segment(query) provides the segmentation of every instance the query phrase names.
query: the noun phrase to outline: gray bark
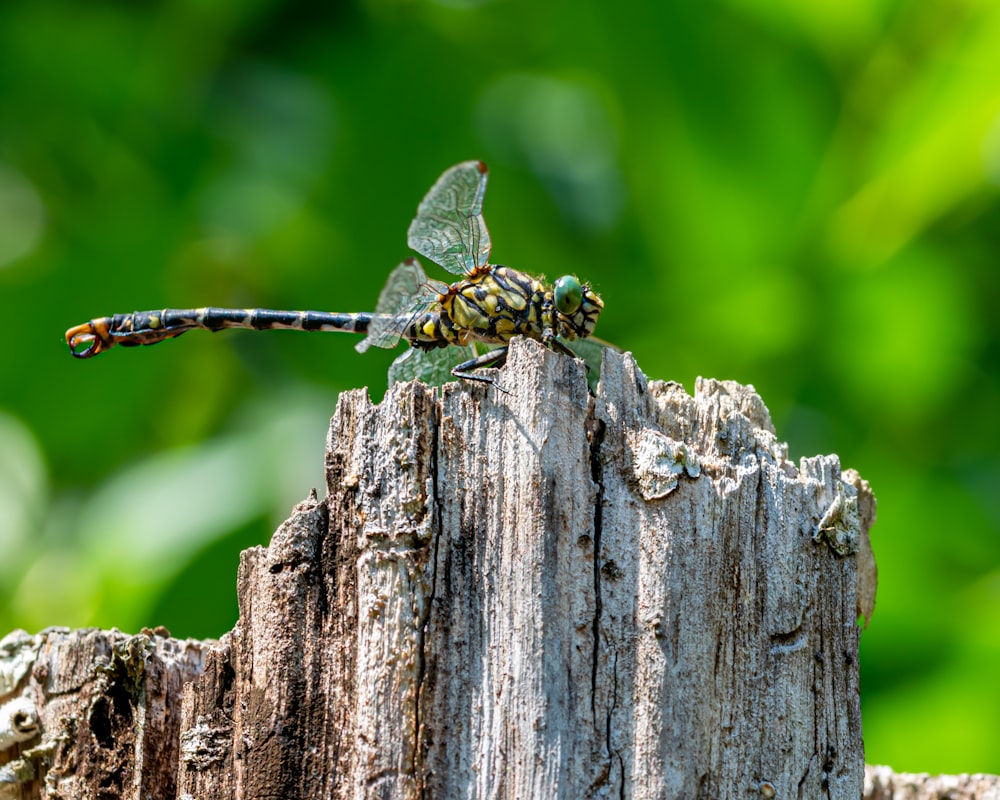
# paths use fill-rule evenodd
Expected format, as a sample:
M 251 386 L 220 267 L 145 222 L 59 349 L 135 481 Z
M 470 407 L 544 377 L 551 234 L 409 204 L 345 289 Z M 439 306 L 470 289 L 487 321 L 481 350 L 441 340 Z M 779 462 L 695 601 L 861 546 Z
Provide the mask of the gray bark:
M 171 798 L 176 796 L 180 699 L 183 686 L 204 672 L 204 654 L 214 643 L 170 639 L 161 628 L 130 636 L 117 631 L 51 629 L 33 636 L 17 630 L 0 640 L 0 800 L 19 798 Z
M 239 579 L 240 621 L 233 631 L 189 659 L 199 678 L 183 668 L 176 796 L 199 798 L 585 798 L 859 798 L 865 786 L 857 659 L 859 616 L 868 619 L 874 599 L 874 565 L 867 539 L 875 504 L 867 484 L 831 455 L 790 462 L 753 387 L 700 379 L 692 398 L 677 384 L 647 381 L 629 355 L 607 354 L 596 399 L 589 396 L 581 364 L 516 340 L 497 388 L 466 383 L 433 390 L 414 384 L 395 386 L 377 406 L 360 390 L 341 396 L 327 446 L 327 499 L 300 503 L 269 544 L 243 553 Z M 61 730 L 45 716 L 39 734 L 42 745 Z M 22 694 L 36 682 L 27 678 L 15 684 Z
M 1000 776 L 979 774 L 941 775 L 895 773 L 887 766 L 868 766 L 866 771 L 864 800 L 1000 800 Z

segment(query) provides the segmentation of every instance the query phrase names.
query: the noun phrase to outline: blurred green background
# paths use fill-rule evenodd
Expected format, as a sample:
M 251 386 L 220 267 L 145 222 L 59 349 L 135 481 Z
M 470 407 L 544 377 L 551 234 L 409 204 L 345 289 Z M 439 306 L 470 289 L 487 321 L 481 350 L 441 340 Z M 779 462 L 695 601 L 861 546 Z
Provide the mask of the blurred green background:
M 446 166 L 480 157 L 492 168 L 486 210 L 497 262 L 552 276 L 574 271 L 595 284 L 607 303 L 597 334 L 633 352 L 648 376 L 693 384 L 696 375 L 752 382 L 762 394 L 794 458 L 834 451 L 872 483 L 880 505 L 873 541 L 880 569 L 879 603 L 861 644 L 864 721 L 869 761 L 907 770 L 1000 772 L 1000 312 L 1000 4 L 972 0 L 796 2 L 789 0 L 715 0 L 693 3 L 586 0 L 361 0 L 323 4 L 199 0 L 152 3 L 6 1 L 0 16 L 0 632 L 14 627 L 167 625 L 178 636 L 219 636 L 235 622 L 234 580 L 239 549 L 261 542 L 322 477 L 322 442 L 340 390 L 366 385 L 380 398 L 393 352 L 354 353 L 352 336 L 194 332 L 175 342 L 77 363 L 67 354 L 62 331 L 95 316 L 148 308 L 223 305 L 365 311 L 407 249 L 405 232 L 419 200 Z

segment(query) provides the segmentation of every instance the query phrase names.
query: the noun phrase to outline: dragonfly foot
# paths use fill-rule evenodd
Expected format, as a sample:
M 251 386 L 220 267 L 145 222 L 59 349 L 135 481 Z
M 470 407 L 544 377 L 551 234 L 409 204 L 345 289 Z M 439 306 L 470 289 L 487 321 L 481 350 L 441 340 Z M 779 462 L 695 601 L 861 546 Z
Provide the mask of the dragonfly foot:
M 451 376 L 464 380 L 468 380 L 487 384 L 508 395 L 509 391 L 502 387 L 494 376 L 488 376 L 465 370 L 457 367 L 451 371 Z

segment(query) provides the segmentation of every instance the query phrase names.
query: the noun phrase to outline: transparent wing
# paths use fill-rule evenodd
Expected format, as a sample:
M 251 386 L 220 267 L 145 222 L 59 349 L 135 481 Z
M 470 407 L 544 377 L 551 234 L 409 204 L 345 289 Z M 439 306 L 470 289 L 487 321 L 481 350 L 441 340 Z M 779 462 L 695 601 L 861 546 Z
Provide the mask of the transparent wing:
M 396 383 L 417 379 L 429 385 L 438 386 L 452 379 L 451 370 L 457 364 L 476 356 L 472 345 L 462 347 L 454 346 L 427 351 L 411 348 L 399 356 L 390 366 L 388 374 L 388 382 L 390 386 Z
M 487 180 L 486 165 L 478 161 L 467 161 L 452 167 L 441 176 L 424 198 L 408 231 L 408 244 L 414 250 L 430 259 L 453 274 L 471 274 L 488 263 L 491 247 L 490 239 L 481 211 Z
M 600 379 L 600 373 L 603 356 L 605 349 L 619 350 L 614 345 L 594 337 L 583 338 L 570 341 L 560 339 L 577 357 L 584 361 L 587 366 L 587 379 L 591 392 L 596 393 L 597 385 Z
M 428 279 L 416 258 L 409 258 L 398 265 L 390 275 L 380 294 L 367 336 L 355 346 L 357 351 L 362 353 L 372 346 L 389 349 L 396 345 L 412 319 L 428 310 L 436 303 L 441 292 L 446 288 L 444 284 Z

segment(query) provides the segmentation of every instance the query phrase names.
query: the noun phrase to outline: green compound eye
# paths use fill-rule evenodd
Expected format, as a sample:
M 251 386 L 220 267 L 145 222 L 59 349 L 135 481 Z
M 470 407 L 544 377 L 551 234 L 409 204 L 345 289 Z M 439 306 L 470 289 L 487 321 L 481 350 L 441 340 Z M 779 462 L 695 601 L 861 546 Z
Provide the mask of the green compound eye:
M 558 311 L 565 315 L 572 315 L 581 307 L 583 296 L 583 290 L 577 278 L 573 276 L 563 276 L 554 283 L 554 299 Z

